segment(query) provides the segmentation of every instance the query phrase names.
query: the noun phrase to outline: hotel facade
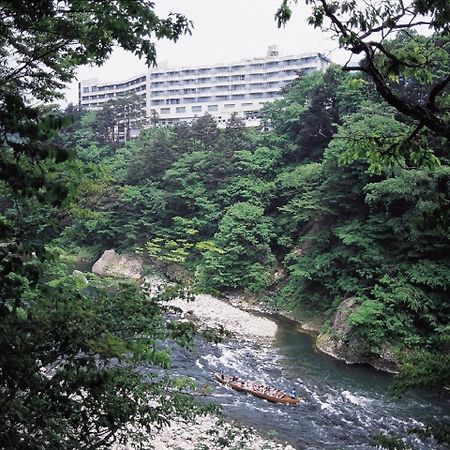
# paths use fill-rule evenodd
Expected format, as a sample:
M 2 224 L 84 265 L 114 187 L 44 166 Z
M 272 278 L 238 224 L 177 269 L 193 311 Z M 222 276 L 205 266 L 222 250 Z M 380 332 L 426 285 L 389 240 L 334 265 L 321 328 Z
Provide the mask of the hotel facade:
M 282 97 L 281 89 L 297 78 L 299 75 L 325 69 L 331 61 L 321 53 L 311 53 L 299 55 L 280 56 L 275 46 L 268 48 L 266 57 L 225 64 L 207 65 L 195 67 L 171 68 L 160 67 L 151 69 L 146 73 L 123 81 L 112 83 L 102 83 L 97 79 L 82 80 L 79 84 L 79 106 L 88 109 L 98 109 L 109 100 L 132 94 L 136 95 L 141 105 L 143 116 L 162 126 L 172 125 L 182 121 L 189 122 L 205 113 L 210 113 L 221 127 L 235 113 L 244 120 L 247 126 L 259 125 L 259 110 L 267 103 Z

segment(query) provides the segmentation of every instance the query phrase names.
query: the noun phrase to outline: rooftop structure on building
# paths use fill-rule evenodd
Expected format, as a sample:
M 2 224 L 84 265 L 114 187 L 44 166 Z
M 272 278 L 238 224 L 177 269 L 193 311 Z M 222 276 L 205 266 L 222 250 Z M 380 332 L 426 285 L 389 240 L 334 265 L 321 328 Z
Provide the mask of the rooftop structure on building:
M 259 125 L 259 112 L 265 104 L 282 97 L 281 89 L 294 80 L 300 75 L 318 70 L 324 70 L 330 63 L 330 59 L 320 53 L 311 53 L 299 55 L 281 56 L 275 46 L 270 46 L 265 57 L 257 58 L 230 63 L 174 68 L 159 67 L 151 69 L 146 73 L 123 81 L 112 83 L 102 83 L 97 79 L 84 80 L 79 83 L 79 105 L 87 109 L 98 109 L 109 100 L 135 93 L 139 99 L 144 116 L 161 125 L 172 125 L 182 121 L 189 122 L 207 112 L 215 118 L 219 125 L 224 125 L 234 112 L 242 118 L 248 126 Z

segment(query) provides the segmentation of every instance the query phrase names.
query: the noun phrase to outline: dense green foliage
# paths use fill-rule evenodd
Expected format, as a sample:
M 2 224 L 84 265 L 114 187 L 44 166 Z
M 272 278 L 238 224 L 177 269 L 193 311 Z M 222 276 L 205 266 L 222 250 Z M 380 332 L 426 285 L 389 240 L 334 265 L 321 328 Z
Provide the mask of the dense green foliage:
M 339 16 L 332 26 L 342 34 L 341 45 L 366 55 L 361 76 L 348 74 L 333 66 L 324 73 L 304 75 L 285 91 L 284 98 L 265 107 L 261 130 L 247 130 L 236 116 L 221 130 L 209 115 L 198 118 L 192 125 L 147 129 L 137 140 L 117 144 L 116 124 L 136 121 L 138 104 L 127 98 L 93 113 L 71 107 L 62 115 L 49 105 L 38 108 L 27 105 L 27 96 L 48 102 L 58 96 L 57 88 L 72 78 L 77 64 L 104 62 L 115 42 L 154 63 L 153 37 L 175 39 L 190 28 L 186 19 L 178 14 L 160 20 L 145 0 L 81 1 L 0 1 L 0 62 L 0 294 L 0 439 L 6 448 L 108 448 L 114 440 L 140 439 L 140 433 L 169 420 L 173 414 L 191 415 L 200 411 L 182 391 L 189 383 L 159 376 L 171 361 L 160 341 L 174 339 L 186 346 L 194 330 L 190 324 L 164 321 L 164 298 L 147 299 L 133 286 L 71 274 L 59 255 L 85 247 L 96 254 L 106 248 L 135 249 L 169 262 L 183 264 L 206 291 L 244 290 L 269 296 L 284 307 L 301 304 L 329 318 L 345 298 L 356 298 L 356 308 L 347 320 L 368 354 L 378 356 L 386 343 L 403 352 L 403 369 L 393 390 L 434 385 L 446 392 L 450 384 L 448 351 L 450 338 L 450 173 L 448 149 L 449 55 L 446 2 L 413 2 L 413 10 L 368 10 L 361 16 L 353 15 L 341 30 Z M 402 26 L 388 19 L 397 12 L 401 21 L 409 13 L 431 12 L 436 34 L 426 37 L 408 31 L 382 44 L 381 55 L 370 52 L 379 45 L 365 42 L 381 21 L 392 31 Z M 353 12 L 355 2 L 313 2 L 313 24 L 322 27 L 325 17 Z M 378 85 L 373 70 L 378 68 L 383 86 Z M 350 33 L 359 26 L 362 34 Z
M 145 58 L 151 64 L 155 59 L 153 39 L 165 37 L 174 40 L 189 29 L 189 22 L 179 14 L 160 19 L 153 11 L 151 3 L 139 0 L 90 1 L 66 0 L 2 1 L 0 8 L 0 296 L 0 447 L 7 449 L 53 448 L 64 449 L 111 448 L 112 442 L 131 443 L 135 449 L 144 444 L 141 438 L 178 414 L 189 417 L 206 409 L 193 404 L 191 380 L 166 378 L 164 371 L 170 364 L 170 355 L 160 342 L 171 339 L 187 346 L 194 331 L 191 324 L 166 321 L 164 297 L 149 299 L 135 286 L 120 282 L 110 282 L 72 272 L 64 263 L 57 242 L 69 216 L 81 221 L 87 210 L 81 201 L 75 203 L 74 198 L 96 194 L 88 200 L 112 204 L 119 201 L 116 192 L 105 198 L 111 187 L 111 172 L 122 167 L 132 151 L 129 147 L 116 151 L 105 145 L 111 125 L 105 118 L 101 128 L 97 117 L 70 109 L 71 118 L 64 118 L 50 106 L 30 107 L 30 99 L 47 102 L 59 96 L 58 89 L 73 78 L 77 64 L 105 62 L 115 43 Z M 135 197 L 152 198 L 159 209 L 157 197 L 149 190 L 137 192 L 124 191 L 123 204 L 134 206 Z M 125 107 L 119 120 L 134 121 L 129 108 Z M 91 211 L 90 222 L 105 219 Z M 68 126 L 65 136 L 57 135 L 62 125 Z M 100 161 L 103 166 L 100 170 L 95 164 Z
M 449 45 L 450 26 L 450 5 L 448 1 L 436 0 L 379 1 L 369 0 L 361 3 L 356 0 L 304 0 L 311 8 L 311 15 L 308 19 L 310 24 L 334 35 L 340 47 L 357 56 L 357 61 L 350 57 L 343 70 L 361 72 L 371 79 L 376 90 L 385 101 L 412 121 L 413 128 L 405 139 L 389 147 L 389 151 L 401 154 L 433 150 L 419 142 L 431 132 L 438 136 L 450 138 L 450 123 L 448 115 L 448 105 L 450 86 Z M 298 3 L 298 0 L 282 0 L 281 5 L 276 14 L 279 26 L 284 25 L 292 15 L 292 4 Z M 434 33 L 431 38 L 419 35 L 416 31 L 421 27 L 433 29 Z M 396 40 L 386 39 L 387 36 L 397 36 Z
M 326 72 L 304 76 L 285 92 L 284 98 L 265 107 L 263 121 L 265 132 L 244 129 L 238 119 L 233 118 L 225 129 L 218 129 L 210 116 L 205 115 L 192 124 L 146 131 L 139 139 L 101 160 L 104 172 L 112 177 L 105 181 L 113 186 L 103 204 L 87 200 L 82 213 L 99 218 L 81 222 L 72 218 L 66 231 L 69 236 L 85 236 L 89 231 L 89 240 L 102 247 L 141 247 L 150 241 L 159 248 L 166 242 L 184 245 L 182 260 L 206 290 L 242 289 L 269 295 L 276 303 L 292 306 L 300 303 L 330 318 L 339 304 L 348 297 L 356 297 L 358 306 L 348 319 L 353 331 L 365 343 L 367 355 L 378 356 L 387 343 L 399 350 L 436 352 L 445 351 L 449 342 L 450 236 L 449 228 L 450 174 L 445 140 L 429 137 L 426 144 L 433 155 L 441 155 L 433 165 L 409 155 L 383 153 L 383 149 L 408 135 L 409 119 L 397 113 L 381 98 L 366 79 L 346 74 L 333 65 Z M 110 168 L 116 166 L 115 158 L 126 164 L 126 170 L 114 175 Z

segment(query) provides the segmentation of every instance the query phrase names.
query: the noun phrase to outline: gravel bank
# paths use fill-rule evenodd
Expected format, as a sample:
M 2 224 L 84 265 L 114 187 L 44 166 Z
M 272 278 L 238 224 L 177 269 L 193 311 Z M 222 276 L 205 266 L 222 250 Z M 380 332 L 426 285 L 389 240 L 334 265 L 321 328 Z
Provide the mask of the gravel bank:
M 177 449 L 178 450 L 212 450 L 226 449 L 255 450 L 295 450 L 292 446 L 267 440 L 260 436 L 255 430 L 240 426 L 236 426 L 230 423 L 222 421 L 214 416 L 198 417 L 194 422 L 177 421 L 170 426 L 162 429 L 160 433 L 153 439 L 152 444 L 155 450 Z
M 148 448 L 158 450 L 219 450 L 223 449 L 238 450 L 295 450 L 292 446 L 265 439 L 255 430 L 228 422 L 212 415 L 198 417 L 192 421 L 186 421 L 179 419 L 174 419 L 170 425 L 161 429 L 157 434 L 148 440 Z M 217 327 L 222 326 L 228 331 L 239 336 L 240 339 L 273 339 L 277 331 L 276 323 L 266 318 L 260 317 L 245 311 L 227 302 L 206 294 L 195 295 L 194 301 L 190 301 L 180 298 L 169 301 L 168 305 L 179 308 L 184 316 L 199 322 L 200 326 Z M 146 278 L 145 289 L 150 296 L 156 295 L 164 286 L 165 282 L 157 276 Z M 132 450 L 134 446 L 116 446 L 113 450 Z
M 248 337 L 258 337 L 273 338 L 277 331 L 277 327 L 276 323 L 266 318 L 256 316 L 231 305 L 210 295 L 202 294 L 196 296 L 194 301 L 189 301 L 182 299 L 176 299 L 169 302 L 169 305 L 175 306 L 179 308 L 185 313 L 191 314 L 210 327 L 222 326 L 227 330 L 238 335 Z
M 210 415 L 198 417 L 198 418 L 192 421 L 185 421 L 181 419 L 173 421 L 170 426 L 163 427 L 156 435 L 143 442 L 144 448 L 155 450 L 297 450 L 290 445 L 272 441 L 264 438 L 254 429 L 223 421 L 220 418 Z M 110 450 L 134 450 L 135 447 L 131 444 L 125 445 L 114 444 Z

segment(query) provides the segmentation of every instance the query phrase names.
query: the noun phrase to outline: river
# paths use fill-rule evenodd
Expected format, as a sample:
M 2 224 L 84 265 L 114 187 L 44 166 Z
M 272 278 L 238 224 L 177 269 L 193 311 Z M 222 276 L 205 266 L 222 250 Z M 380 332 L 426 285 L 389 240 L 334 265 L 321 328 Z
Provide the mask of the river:
M 320 353 L 315 350 L 312 337 L 299 331 L 294 323 L 278 316 L 266 316 L 277 323 L 278 330 L 274 339 L 229 339 L 219 344 L 213 344 L 198 340 L 196 354 L 178 349 L 174 351 L 172 372 L 194 377 L 200 385 L 212 386 L 212 393 L 206 400 L 221 404 L 226 417 L 256 428 L 260 431 L 297 449 L 370 449 L 373 436 L 381 432 L 399 435 L 415 450 L 442 449 L 433 440 L 408 433 L 411 428 L 445 417 L 449 420 L 450 403 L 430 393 L 422 392 L 407 393 L 402 399 L 393 399 L 386 392 L 392 377 L 369 367 L 349 365 Z M 244 379 L 255 380 L 288 391 L 295 386 L 298 394 L 303 400 L 296 407 L 272 404 L 260 399 L 234 391 L 215 382 L 212 374 L 222 369 L 227 374 L 235 374 Z

